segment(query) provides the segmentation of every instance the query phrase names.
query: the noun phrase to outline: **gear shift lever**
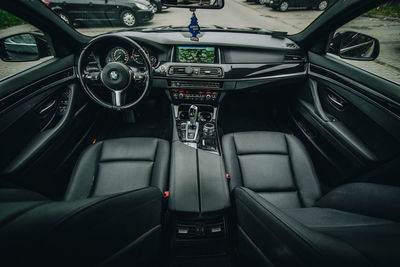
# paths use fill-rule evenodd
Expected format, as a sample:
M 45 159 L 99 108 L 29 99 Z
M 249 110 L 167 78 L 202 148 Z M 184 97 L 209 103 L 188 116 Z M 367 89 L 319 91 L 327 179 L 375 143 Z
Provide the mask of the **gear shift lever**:
M 191 127 L 195 127 L 196 125 L 197 118 L 198 112 L 198 107 L 195 105 L 191 105 L 189 109 L 188 115 L 189 114 L 190 125 Z

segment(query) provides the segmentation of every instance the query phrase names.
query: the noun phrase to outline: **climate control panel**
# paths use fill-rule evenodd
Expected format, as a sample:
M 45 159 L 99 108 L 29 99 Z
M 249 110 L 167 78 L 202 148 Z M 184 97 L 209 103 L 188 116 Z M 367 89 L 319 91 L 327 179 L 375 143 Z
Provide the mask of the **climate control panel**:
M 174 90 L 170 90 L 171 97 L 174 102 L 179 103 L 206 103 L 210 104 L 213 103 L 217 103 L 218 99 L 219 93 L 215 91 L 205 90 L 186 90 L 172 89 Z

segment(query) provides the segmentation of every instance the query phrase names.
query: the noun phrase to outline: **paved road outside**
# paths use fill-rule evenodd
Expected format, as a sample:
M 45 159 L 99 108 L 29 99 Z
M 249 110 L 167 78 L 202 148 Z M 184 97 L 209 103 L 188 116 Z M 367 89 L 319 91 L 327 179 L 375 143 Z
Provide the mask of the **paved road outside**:
M 320 15 L 321 11 L 311 10 L 294 10 L 286 12 L 275 11 L 270 8 L 240 0 L 228 0 L 223 10 L 198 10 L 196 14 L 198 18 L 199 25 L 205 27 L 214 25 L 235 27 L 239 28 L 252 27 L 256 27 L 270 30 L 285 31 L 290 34 L 294 34 L 302 30 Z M 400 20 L 374 17 L 360 17 L 339 30 L 349 30 L 361 32 L 377 38 L 380 42 L 381 46 L 381 51 L 380 55 L 374 62 L 352 61 L 346 61 L 349 63 L 398 83 L 400 83 Z M 180 9 L 171 8 L 164 9 L 162 13 L 156 14 L 153 20 L 139 27 L 153 27 L 169 25 L 174 26 L 187 26 L 190 22 L 191 12 L 186 9 Z M 8 63 L 0 62 L 0 78 L 16 73 L 19 70 L 23 70 L 36 64 L 36 62 L 24 63 Z M 120 30 L 125 28 L 96 27 L 91 28 L 77 28 L 78 31 L 89 36 L 93 36 L 114 30 Z M 21 32 L 21 28 L 27 30 L 26 25 L 22 25 L 11 29 L 0 30 L 0 39 L 6 34 Z

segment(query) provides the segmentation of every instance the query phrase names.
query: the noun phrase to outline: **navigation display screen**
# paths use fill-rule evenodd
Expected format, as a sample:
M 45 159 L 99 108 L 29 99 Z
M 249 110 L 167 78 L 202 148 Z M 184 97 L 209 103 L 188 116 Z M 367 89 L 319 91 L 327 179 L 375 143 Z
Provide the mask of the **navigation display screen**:
M 215 63 L 215 47 L 205 47 L 183 46 L 178 46 L 177 49 L 177 61 L 183 63 Z

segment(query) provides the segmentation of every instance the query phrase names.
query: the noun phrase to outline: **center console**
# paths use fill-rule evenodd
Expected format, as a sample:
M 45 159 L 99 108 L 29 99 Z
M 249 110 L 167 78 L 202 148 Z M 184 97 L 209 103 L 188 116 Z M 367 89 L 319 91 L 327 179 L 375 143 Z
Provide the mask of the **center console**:
M 193 104 L 174 105 L 174 113 L 177 132 L 180 141 L 183 143 L 196 149 L 202 149 L 208 151 L 217 153 L 219 152 L 216 119 L 216 114 L 217 108 L 209 105 Z
M 178 46 L 173 49 L 170 63 L 165 65 L 165 75 L 168 81 L 168 86 L 165 90 L 171 102 L 174 122 L 173 127 L 173 139 L 171 155 L 169 209 L 171 216 L 172 226 L 171 239 L 173 243 L 171 247 L 175 256 L 220 255 L 226 253 L 229 249 L 230 196 L 220 149 L 217 122 L 218 105 L 223 96 L 222 90 L 223 84 L 218 79 L 223 77 L 225 70 L 219 65 L 220 59 L 219 49 L 212 47 Z

